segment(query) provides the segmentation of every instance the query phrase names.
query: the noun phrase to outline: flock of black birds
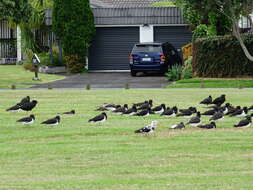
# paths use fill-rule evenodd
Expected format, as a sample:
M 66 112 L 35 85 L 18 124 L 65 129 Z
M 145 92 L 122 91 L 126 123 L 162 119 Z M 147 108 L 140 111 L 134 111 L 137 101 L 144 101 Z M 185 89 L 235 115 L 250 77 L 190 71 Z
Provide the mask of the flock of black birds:
M 127 104 L 122 105 L 124 106 L 113 104 L 105 104 L 99 107 L 96 111 L 110 111 L 117 114 L 133 116 L 146 117 L 152 114 L 160 114 L 160 116 L 169 117 L 182 117 L 189 118 L 189 120 L 185 125 L 183 121 L 178 124 L 173 125 L 169 128 L 174 129 L 183 129 L 187 125 L 204 129 L 212 129 L 216 128 L 216 121 L 224 119 L 225 115 L 232 117 L 245 117 L 233 126 L 239 128 L 245 128 L 251 126 L 251 117 L 253 117 L 253 114 L 247 115 L 249 111 L 253 111 L 253 106 L 249 107 L 245 107 L 237 106 L 236 107 L 229 103 L 225 103 L 226 101 L 226 96 L 223 94 L 213 100 L 211 95 L 199 103 L 207 106 L 208 110 L 202 113 L 199 112 L 196 107 L 190 107 L 186 109 L 178 109 L 177 106 L 171 107 L 166 107 L 164 103 L 153 108 L 153 101 L 151 100 L 146 101 L 138 103 L 134 103 L 130 109 Z M 154 132 L 158 124 L 158 121 L 152 121 L 151 124 L 139 129 L 134 132 L 136 133 L 150 133 Z M 107 120 L 107 114 L 105 112 L 91 119 L 89 122 L 103 122 Z M 202 124 L 201 116 L 209 116 L 210 123 Z
M 249 107 L 234 106 L 230 103 L 226 103 L 226 97 L 224 94 L 214 99 L 212 99 L 211 95 L 199 103 L 207 106 L 208 110 L 202 113 L 199 112 L 196 107 L 190 107 L 186 109 L 178 109 L 177 106 L 171 107 L 166 107 L 164 103 L 153 108 L 153 101 L 151 100 L 146 101 L 138 103 L 134 103 L 130 109 L 127 104 L 122 105 L 124 106 L 113 104 L 104 104 L 95 110 L 98 111 L 103 111 L 102 113 L 87 121 L 89 122 L 98 123 L 105 122 L 108 118 L 106 111 L 110 111 L 116 114 L 122 115 L 142 117 L 146 117 L 152 114 L 159 114 L 163 117 L 182 117 L 189 118 L 189 120 L 185 125 L 183 121 L 178 124 L 173 125 L 169 128 L 174 129 L 184 129 L 186 124 L 195 127 L 206 129 L 213 129 L 217 127 L 215 121 L 222 120 L 226 115 L 232 117 L 245 117 L 233 126 L 239 128 L 245 128 L 250 126 L 252 121 L 253 113 L 249 116 L 247 112 L 253 111 L 253 105 Z M 31 101 L 29 95 L 28 97 L 23 98 L 20 102 L 9 108 L 5 111 L 11 112 L 24 111 L 28 112 L 33 110 L 39 102 L 36 100 Z M 58 125 L 60 122 L 60 115 L 71 115 L 75 114 L 75 110 L 71 110 L 71 111 L 58 114 L 53 118 L 44 121 L 40 124 L 51 125 Z M 152 121 L 151 124 L 141 128 L 135 131 L 135 133 L 150 133 L 154 132 L 158 124 L 158 121 Z M 27 125 L 33 124 L 35 120 L 35 117 L 32 113 L 30 116 L 19 119 L 17 122 Z M 209 116 L 210 123 L 202 124 L 201 116 Z

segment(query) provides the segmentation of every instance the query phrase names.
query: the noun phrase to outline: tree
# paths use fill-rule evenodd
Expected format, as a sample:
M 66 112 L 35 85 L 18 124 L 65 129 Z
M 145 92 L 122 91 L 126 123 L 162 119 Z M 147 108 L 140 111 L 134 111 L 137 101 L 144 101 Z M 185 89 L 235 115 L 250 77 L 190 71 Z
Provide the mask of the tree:
M 53 30 L 55 34 L 59 37 L 63 47 L 65 57 L 66 57 L 69 70 L 72 72 L 79 72 L 83 70 L 85 66 L 86 62 L 86 57 L 88 53 L 88 48 L 92 39 L 92 37 L 95 31 L 93 16 L 93 14 L 89 5 L 89 0 L 54 0 L 53 11 Z
M 235 36 L 239 42 L 245 54 L 249 60 L 253 61 L 253 56 L 249 52 L 242 39 L 239 31 L 238 22 L 240 16 L 248 16 L 253 10 L 253 0 L 177 0 L 178 5 L 183 8 L 184 15 L 187 21 L 195 27 L 200 24 L 204 24 L 209 25 L 215 28 L 217 35 L 223 35 L 229 33 Z

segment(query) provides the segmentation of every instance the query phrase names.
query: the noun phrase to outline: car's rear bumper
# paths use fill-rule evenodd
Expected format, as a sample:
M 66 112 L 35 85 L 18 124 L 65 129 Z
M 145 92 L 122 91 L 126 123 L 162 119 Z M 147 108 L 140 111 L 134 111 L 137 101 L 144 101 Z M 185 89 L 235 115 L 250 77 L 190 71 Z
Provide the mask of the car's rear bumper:
M 148 65 L 142 65 L 130 64 L 130 69 L 133 71 L 152 71 L 163 72 L 167 72 L 168 70 L 168 66 L 165 64 Z

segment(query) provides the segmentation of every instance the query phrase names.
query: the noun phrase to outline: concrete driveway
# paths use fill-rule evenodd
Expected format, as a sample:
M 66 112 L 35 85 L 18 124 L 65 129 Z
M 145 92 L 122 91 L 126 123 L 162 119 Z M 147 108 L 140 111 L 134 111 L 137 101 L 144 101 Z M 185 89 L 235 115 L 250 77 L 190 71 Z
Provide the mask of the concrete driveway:
M 135 77 L 130 76 L 130 73 L 86 73 L 84 74 L 79 74 L 70 76 L 66 76 L 66 78 L 62 80 L 60 80 L 53 82 L 40 85 L 33 86 L 32 88 L 48 88 L 49 83 L 53 88 L 85 88 L 87 84 L 90 84 L 92 89 L 107 88 L 124 88 L 126 84 L 129 84 L 130 88 L 162 88 L 169 84 L 168 83 L 166 79 L 166 77 L 159 75 L 152 74 L 148 75 L 142 75 Z

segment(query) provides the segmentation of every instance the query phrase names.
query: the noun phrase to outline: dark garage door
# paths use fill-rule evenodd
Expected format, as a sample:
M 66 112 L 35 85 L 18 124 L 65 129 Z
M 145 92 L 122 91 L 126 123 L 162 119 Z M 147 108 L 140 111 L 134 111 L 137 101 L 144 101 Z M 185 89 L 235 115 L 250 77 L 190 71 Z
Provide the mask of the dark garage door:
M 190 42 L 191 42 L 192 37 L 192 33 L 188 30 L 186 26 L 158 26 L 154 27 L 154 38 L 156 42 L 170 42 L 175 48 L 179 49 L 186 44 Z
M 96 28 L 96 34 L 93 42 L 89 52 L 89 70 L 129 70 L 128 57 L 132 49 L 134 44 L 139 42 L 139 27 L 110 27 L 106 28 Z

